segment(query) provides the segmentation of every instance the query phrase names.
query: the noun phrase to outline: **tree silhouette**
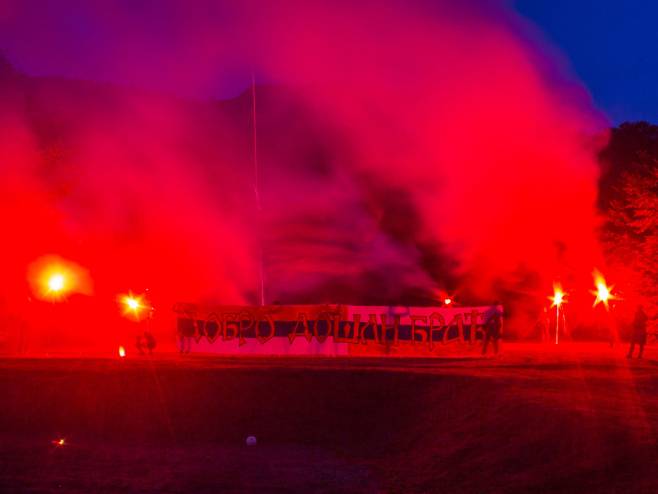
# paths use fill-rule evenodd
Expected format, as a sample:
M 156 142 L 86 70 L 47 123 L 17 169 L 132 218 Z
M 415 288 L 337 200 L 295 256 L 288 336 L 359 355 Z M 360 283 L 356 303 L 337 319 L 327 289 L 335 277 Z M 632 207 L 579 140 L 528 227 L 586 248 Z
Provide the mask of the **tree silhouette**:
M 635 124 L 624 124 L 619 128 L 613 130 L 610 144 L 602 154 L 605 166 L 601 181 L 601 208 L 606 217 L 602 233 L 602 239 L 609 263 L 625 278 L 629 294 L 646 305 L 649 313 L 655 317 L 658 311 L 658 126 L 640 122 Z

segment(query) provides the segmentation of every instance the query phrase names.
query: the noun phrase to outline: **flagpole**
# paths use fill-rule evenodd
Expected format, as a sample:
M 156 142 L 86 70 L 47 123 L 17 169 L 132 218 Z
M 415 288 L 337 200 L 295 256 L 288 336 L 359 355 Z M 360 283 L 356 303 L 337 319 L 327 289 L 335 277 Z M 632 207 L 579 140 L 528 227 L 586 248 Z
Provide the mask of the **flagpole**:
M 256 92 L 255 75 L 252 70 L 252 82 L 251 86 L 252 104 L 252 130 L 254 177 L 254 188 L 257 212 L 258 232 L 259 268 L 259 291 L 260 305 L 265 305 L 264 267 L 262 240 L 262 235 L 260 230 L 261 226 L 261 216 L 262 206 L 259 188 L 259 173 L 258 164 L 257 141 L 257 121 L 256 98 Z

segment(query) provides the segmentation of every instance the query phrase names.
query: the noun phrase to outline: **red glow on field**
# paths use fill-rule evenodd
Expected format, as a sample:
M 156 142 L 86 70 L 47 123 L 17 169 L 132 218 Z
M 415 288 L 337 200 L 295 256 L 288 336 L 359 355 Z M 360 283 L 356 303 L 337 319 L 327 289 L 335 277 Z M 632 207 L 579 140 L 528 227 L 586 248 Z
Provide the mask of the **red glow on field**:
M 60 438 L 56 440 L 51 441 L 53 442 L 51 443 L 54 444 L 56 446 L 61 447 L 65 445 L 66 443 L 66 442 L 65 438 Z
M 125 347 L 123 346 L 119 346 L 118 350 L 118 354 L 120 358 L 125 358 L 126 354 Z

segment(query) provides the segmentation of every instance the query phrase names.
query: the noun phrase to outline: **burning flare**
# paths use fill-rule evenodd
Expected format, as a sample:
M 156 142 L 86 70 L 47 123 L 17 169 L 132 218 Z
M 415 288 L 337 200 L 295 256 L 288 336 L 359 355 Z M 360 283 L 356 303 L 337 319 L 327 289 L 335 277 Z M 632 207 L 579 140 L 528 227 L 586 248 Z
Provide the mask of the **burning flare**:
M 45 270 L 40 283 L 42 284 L 41 295 L 45 297 L 45 298 L 56 299 L 64 298 L 69 295 L 75 286 L 75 278 L 73 274 L 61 266 L 53 265 L 53 266 Z
M 556 283 L 554 286 L 554 292 L 553 296 L 548 297 L 552 302 L 551 307 L 560 307 L 563 303 L 567 303 L 565 299 L 566 295 L 562 289 L 560 284 Z
M 560 320 L 560 313 L 561 305 L 567 301 L 565 299 L 566 295 L 559 283 L 554 283 L 553 287 L 554 289 L 554 293 L 552 297 L 551 296 L 547 297 L 552 301 L 551 307 L 555 307 L 556 311 L 555 318 L 555 344 L 557 345 L 559 342 Z
M 39 259 L 30 265 L 28 272 L 28 278 L 33 292 L 36 297 L 43 300 L 57 301 L 65 299 L 70 295 L 76 293 L 91 295 L 91 281 L 86 271 L 78 265 L 70 261 L 65 260 L 56 256 L 47 256 Z
M 131 291 L 127 294 L 120 294 L 117 298 L 119 303 L 122 307 L 122 311 L 123 315 L 131 319 L 140 320 L 146 310 L 151 308 L 145 298 L 145 295 L 134 295 Z
M 48 281 L 48 289 L 54 293 L 58 293 L 62 291 L 65 287 L 65 278 L 63 274 L 56 273 L 51 276 Z
M 608 304 L 609 300 L 613 300 L 617 297 L 611 293 L 615 285 L 608 287 L 606 283 L 605 279 L 602 274 L 595 270 L 594 278 L 596 289 L 589 292 L 595 295 L 595 300 L 593 306 L 594 307 L 600 303 L 603 303 L 607 311 L 609 308 Z
M 119 346 L 118 350 L 118 354 L 120 358 L 125 358 L 126 354 L 125 347 L 123 346 Z

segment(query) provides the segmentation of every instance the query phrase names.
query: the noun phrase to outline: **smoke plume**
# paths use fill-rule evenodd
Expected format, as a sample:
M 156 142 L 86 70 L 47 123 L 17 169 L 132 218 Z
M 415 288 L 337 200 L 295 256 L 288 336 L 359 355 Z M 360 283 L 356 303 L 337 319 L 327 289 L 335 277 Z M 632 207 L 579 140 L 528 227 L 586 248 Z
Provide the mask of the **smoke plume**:
M 532 27 L 502 2 L 302 1 L 188 2 L 168 0 L 153 8 L 132 2 L 73 5 L 85 30 L 63 31 L 64 15 L 51 6 L 35 14 L 28 2 L 9 3 L 0 14 L 7 54 L 19 70 L 3 66 L 0 85 L 0 155 L 2 226 L 5 237 L 3 300 L 12 307 L 26 298 L 25 267 L 42 255 L 58 255 L 87 267 L 94 282 L 95 298 L 111 300 L 118 291 L 147 289 L 163 312 L 176 300 L 258 303 L 262 270 L 267 302 L 431 303 L 440 291 L 450 292 L 466 303 L 502 298 L 542 304 L 553 281 L 585 285 L 599 259 L 595 240 L 596 160 L 603 120 L 592 108 L 586 92 L 551 55 Z M 41 19 L 39 36 L 33 45 L 7 44 L 36 17 Z M 256 136 L 253 135 L 251 73 L 256 76 Z M 114 310 L 96 301 L 90 317 Z M 214 100 L 219 92 L 237 96 L 222 103 Z

